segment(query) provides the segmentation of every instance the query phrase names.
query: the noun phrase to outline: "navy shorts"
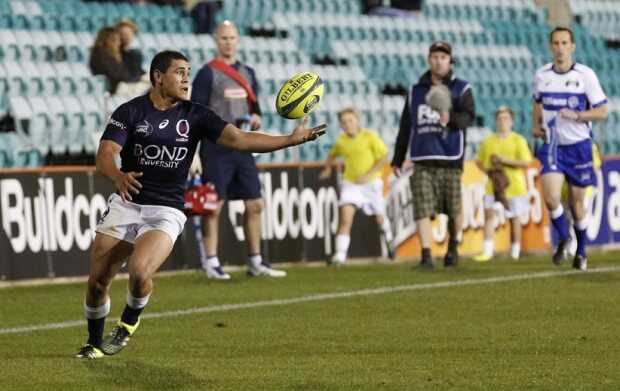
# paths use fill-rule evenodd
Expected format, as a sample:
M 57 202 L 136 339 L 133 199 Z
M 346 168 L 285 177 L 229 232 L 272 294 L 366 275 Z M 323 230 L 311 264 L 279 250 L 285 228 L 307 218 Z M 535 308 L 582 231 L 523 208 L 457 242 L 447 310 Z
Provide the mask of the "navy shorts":
M 213 183 L 218 193 L 219 200 L 248 200 L 262 198 L 261 186 L 256 165 L 255 160 L 251 153 L 229 150 L 203 140 L 201 144 L 200 156 L 202 161 L 203 173 L 202 179 L 203 183 L 209 182 Z
M 596 184 L 596 177 L 593 166 L 592 145 L 592 140 L 588 139 L 571 145 L 560 145 L 553 148 L 550 144 L 546 143 L 538 150 L 537 157 L 542 165 L 541 170 L 541 174 L 555 172 L 563 174 L 570 185 L 580 187 L 584 187 L 591 186 Z

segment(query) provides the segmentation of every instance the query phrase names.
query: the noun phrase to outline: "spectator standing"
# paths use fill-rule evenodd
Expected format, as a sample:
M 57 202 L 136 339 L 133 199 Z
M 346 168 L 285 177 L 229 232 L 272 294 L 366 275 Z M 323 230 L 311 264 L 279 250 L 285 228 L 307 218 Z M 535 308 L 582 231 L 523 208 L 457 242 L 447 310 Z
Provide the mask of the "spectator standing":
M 482 253 L 474 257 L 474 261 L 483 262 L 488 261 L 492 258 L 494 251 L 494 240 L 496 211 L 504 211 L 510 223 L 510 234 L 511 238 L 510 257 L 515 260 L 519 258 L 521 247 L 521 226 L 520 217 L 529 211 L 530 206 L 525 174 L 523 170 L 530 165 L 532 157 L 526 139 L 512 130 L 514 113 L 510 107 L 500 106 L 495 113 L 496 133 L 485 138 L 481 144 L 476 160 L 477 166 L 490 177 L 486 185 L 486 193 L 484 199 L 484 211 L 485 219 L 483 249 Z M 507 185 L 503 190 L 503 197 L 497 197 L 497 183 L 491 177 L 499 171 L 507 180 Z
M 255 276 L 285 277 L 287 272 L 273 269 L 261 254 L 261 214 L 264 207 L 255 159 L 251 153 L 230 150 L 205 140 L 200 146 L 200 159 L 202 163 L 203 182 L 210 182 L 214 184 L 220 200 L 217 213 L 203 217 L 204 246 L 206 251 L 206 259 L 202 261 L 208 277 L 215 279 L 230 279 L 229 275 L 223 271 L 217 254 L 220 212 L 225 200 L 243 200 L 245 205 L 243 221 L 244 234 L 248 246 L 247 275 Z M 216 29 L 214 37 L 218 51 L 218 57 L 206 64 L 198 73 L 193 83 L 192 100 L 209 106 L 225 120 L 247 131 L 253 131 L 261 128 L 261 113 L 257 98 L 258 86 L 254 70 L 236 59 L 239 37 L 236 25 L 229 21 L 223 21 Z
M 454 76 L 452 70 L 452 46 L 444 41 L 437 41 L 429 47 L 428 62 L 430 68 L 409 91 L 403 111 L 392 164 L 395 175 L 399 175 L 406 158 L 414 163 L 414 170 L 410 180 L 413 194 L 414 215 L 421 246 L 421 256 L 420 267 L 433 267 L 433 260 L 431 254 L 431 220 L 439 213 L 447 214 L 449 238 L 448 248 L 444 258 L 444 266 L 449 267 L 458 265 L 458 238 L 460 234 L 461 192 L 461 180 L 466 139 L 466 129 L 472 124 L 475 114 L 474 98 L 470 83 Z M 435 97 L 441 97 L 446 89 L 446 97 L 438 100 L 440 104 L 436 105 Z

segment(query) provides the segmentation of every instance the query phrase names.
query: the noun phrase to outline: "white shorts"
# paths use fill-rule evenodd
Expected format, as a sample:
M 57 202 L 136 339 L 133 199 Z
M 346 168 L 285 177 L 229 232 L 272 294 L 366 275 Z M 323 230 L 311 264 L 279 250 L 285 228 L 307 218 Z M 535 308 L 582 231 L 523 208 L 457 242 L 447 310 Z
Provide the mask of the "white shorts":
M 186 217 L 181 211 L 171 207 L 151 205 L 142 205 L 123 200 L 118 194 L 112 194 L 108 201 L 108 208 L 100 220 L 95 232 L 104 234 L 134 244 L 137 237 L 149 231 L 158 230 L 165 232 L 170 238 L 173 244 L 184 228 Z
M 530 208 L 529 196 L 521 196 L 508 198 L 508 201 L 510 209 L 505 211 L 506 218 L 512 218 L 521 216 L 529 212 Z M 500 211 L 504 209 L 504 206 L 500 202 L 496 202 L 494 196 L 488 194 L 484 196 L 484 209 L 494 209 Z
M 341 206 L 351 204 L 362 210 L 367 215 L 384 215 L 384 209 L 383 182 L 381 178 L 377 178 L 376 180 L 363 184 L 357 184 L 347 181 L 343 181 L 340 190 L 341 193 L 338 205 Z

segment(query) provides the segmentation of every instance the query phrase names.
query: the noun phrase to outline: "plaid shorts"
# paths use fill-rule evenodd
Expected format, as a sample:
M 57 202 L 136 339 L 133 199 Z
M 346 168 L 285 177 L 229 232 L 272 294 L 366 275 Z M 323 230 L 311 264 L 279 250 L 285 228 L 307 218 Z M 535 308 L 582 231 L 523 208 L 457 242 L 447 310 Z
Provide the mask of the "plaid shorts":
M 462 168 L 451 168 L 429 167 L 417 164 L 415 165 L 413 175 L 409 178 L 413 196 L 414 218 L 417 220 L 428 217 L 433 217 L 440 213 L 445 214 L 450 217 L 456 217 L 460 214 L 461 204 L 461 184 Z

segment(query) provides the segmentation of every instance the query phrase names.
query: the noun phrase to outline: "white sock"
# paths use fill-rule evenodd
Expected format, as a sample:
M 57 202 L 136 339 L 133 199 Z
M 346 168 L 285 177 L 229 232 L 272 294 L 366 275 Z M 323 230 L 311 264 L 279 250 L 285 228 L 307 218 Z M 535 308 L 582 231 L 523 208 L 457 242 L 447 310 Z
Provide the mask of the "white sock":
M 381 228 L 382 234 L 383 234 L 385 239 L 388 243 L 392 241 L 393 239 L 393 234 L 391 228 L 390 223 L 387 217 L 385 216 L 384 215 L 382 226 L 381 224 Z
M 99 319 L 107 316 L 110 311 L 111 302 L 109 298 L 108 298 L 107 302 L 102 305 L 103 306 L 97 307 L 90 307 L 86 305 L 86 302 L 84 302 L 84 314 L 87 319 Z
M 521 244 L 519 243 L 511 243 L 510 252 L 510 257 L 513 259 L 518 259 L 520 255 Z
M 584 230 L 587 229 L 588 225 L 588 218 L 587 216 L 580 220 L 576 220 L 574 224 L 575 227 L 580 230 Z
M 260 266 L 263 260 L 261 254 L 252 254 L 248 256 L 248 258 L 250 263 L 253 267 L 257 267 Z
M 347 253 L 350 243 L 350 235 L 337 235 L 335 239 L 335 249 L 336 251 L 335 256 L 338 261 L 345 262 Z
M 494 251 L 494 241 L 485 239 L 483 242 L 483 254 L 487 255 L 492 256 Z
M 141 298 L 137 298 L 132 295 L 128 289 L 126 297 L 126 302 L 128 306 L 134 309 L 139 309 L 144 308 L 147 304 L 149 300 L 151 293 L 150 293 L 146 296 Z
M 206 267 L 209 268 L 215 268 L 221 266 L 220 263 L 219 258 L 216 256 L 208 256 L 206 262 Z
M 556 209 L 552 210 L 549 211 L 551 219 L 555 219 L 559 217 L 564 213 L 564 209 L 561 203 L 560 203 Z

